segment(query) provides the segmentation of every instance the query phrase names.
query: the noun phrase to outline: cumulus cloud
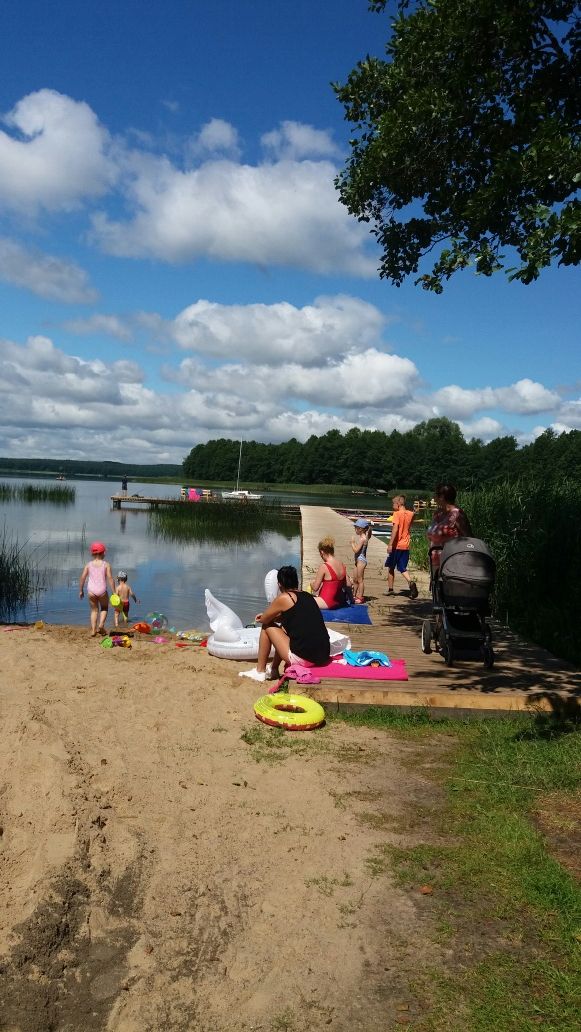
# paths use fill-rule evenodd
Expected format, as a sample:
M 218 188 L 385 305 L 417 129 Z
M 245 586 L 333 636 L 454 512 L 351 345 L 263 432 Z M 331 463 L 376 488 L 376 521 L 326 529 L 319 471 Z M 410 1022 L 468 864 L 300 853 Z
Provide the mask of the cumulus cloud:
M 93 303 L 97 300 L 98 294 L 90 285 L 87 273 L 73 262 L 67 261 L 25 246 L 15 240 L 5 237 L 0 237 L 0 280 L 28 290 L 37 295 L 53 301 L 84 304 Z
M 253 366 L 233 364 L 214 369 L 206 369 L 197 361 L 186 360 L 181 364 L 179 378 L 183 382 L 204 383 L 207 389 L 219 390 L 230 396 L 235 392 L 247 399 L 264 397 L 266 383 L 270 398 L 294 399 L 328 409 L 347 408 L 363 411 L 388 405 L 398 407 L 404 405 L 419 382 L 419 372 L 411 360 L 370 348 L 365 351 L 346 355 L 339 361 L 328 358 L 316 369 L 293 362 L 276 361 L 274 353 L 271 363 Z
M 78 335 L 102 335 L 109 336 L 122 341 L 128 341 L 132 339 L 133 333 L 128 321 L 114 315 L 96 313 L 84 319 L 67 320 L 62 327 L 69 332 Z
M 467 389 L 454 385 L 448 386 L 435 392 L 432 399 L 435 411 L 455 419 L 465 419 L 477 411 L 492 408 L 500 408 L 508 412 L 520 414 L 534 414 L 555 409 L 560 405 L 561 399 L 558 393 L 545 387 L 539 383 L 526 378 L 506 387 Z
M 493 418 L 485 416 L 470 422 L 460 422 L 459 424 L 463 434 L 468 439 L 478 438 L 484 441 L 488 441 L 499 436 L 503 436 L 508 432 L 499 421 Z
M 201 300 L 183 310 L 166 330 L 182 348 L 217 357 L 236 358 L 275 364 L 291 359 L 304 365 L 317 365 L 329 356 L 337 356 L 352 350 L 360 350 L 378 341 L 382 330 L 388 321 L 376 306 L 346 295 L 332 297 L 320 296 L 310 305 L 298 308 L 286 302 L 272 304 L 224 305 Z
M 240 144 L 238 131 L 231 123 L 219 118 L 213 118 L 203 126 L 200 131 L 189 143 L 189 151 L 192 156 L 202 154 L 220 154 L 238 157 L 240 150 Z
M 44 89 L 23 97 L 2 120 L 11 132 L 0 131 L 0 206 L 30 214 L 41 210 L 71 210 L 86 198 L 100 196 L 112 185 L 116 175 L 115 166 L 108 154 L 111 141 L 108 133 L 89 106 L 52 90 Z
M 336 169 L 329 161 L 281 161 L 254 166 L 227 160 L 209 160 L 193 170 L 181 171 L 167 159 L 134 153 L 127 163 L 126 195 L 135 215 L 127 221 L 112 220 L 103 210 L 92 217 L 92 237 L 107 253 L 125 257 L 153 257 L 170 262 L 187 262 L 203 257 L 223 261 L 249 262 L 260 266 L 283 265 L 324 273 L 342 271 L 361 276 L 375 275 L 377 262 L 368 255 L 369 233 L 351 217 L 339 202 L 333 181 Z
M 279 127 L 261 136 L 261 142 L 266 151 L 278 160 L 282 159 L 299 160 L 307 157 L 328 158 L 334 158 L 340 156 L 340 151 L 332 138 L 330 131 L 317 129 L 310 125 L 288 120 L 282 122 Z
M 377 264 L 368 230 L 351 217 L 339 200 L 334 185 L 338 152 L 329 132 L 288 120 L 262 138 L 265 158 L 256 164 L 241 164 L 239 132 L 231 123 L 215 116 L 190 141 L 168 144 L 169 151 L 187 155 L 183 168 L 166 154 L 155 153 L 157 143 L 147 134 L 128 129 L 124 139 L 113 139 L 88 104 L 45 88 L 22 98 L 3 119 L 5 129 L 0 129 L 0 207 L 28 216 L 47 211 L 70 211 L 115 190 L 124 217 L 104 205 L 92 214 L 90 239 L 111 255 L 135 258 L 149 257 L 172 263 L 189 262 L 203 257 L 218 261 L 249 262 L 263 267 L 282 265 L 327 274 L 343 271 L 358 276 L 375 276 Z

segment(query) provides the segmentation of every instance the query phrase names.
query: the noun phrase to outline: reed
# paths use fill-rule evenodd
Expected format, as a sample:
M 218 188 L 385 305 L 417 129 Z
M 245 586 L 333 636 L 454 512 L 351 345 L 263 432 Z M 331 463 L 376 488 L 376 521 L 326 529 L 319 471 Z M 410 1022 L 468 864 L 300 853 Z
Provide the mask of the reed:
M 29 602 L 38 596 L 43 586 L 43 578 L 32 558 L 14 538 L 8 536 L 4 527 L 0 540 L 0 621 L 10 620 L 20 613 Z
M 492 601 L 494 615 L 530 640 L 577 664 L 581 664 L 581 636 L 579 632 L 579 612 L 581 608 L 581 539 L 578 532 L 581 522 L 581 487 L 573 479 L 549 482 L 513 481 L 488 486 L 462 495 L 460 502 L 470 518 L 474 535 L 485 540 L 493 552 L 497 565 L 496 587 Z
M 246 544 L 257 542 L 265 531 L 276 531 L 291 540 L 298 533 L 298 522 L 282 516 L 280 504 L 276 501 L 266 502 L 242 502 L 212 501 L 153 510 L 149 514 L 149 531 L 156 536 L 172 542 L 200 542 L 212 544 L 227 544 L 231 543 Z
M 51 485 L 43 486 L 24 484 L 13 484 L 2 482 L 0 486 L 0 502 L 23 502 L 28 504 L 43 503 L 66 506 L 75 503 L 76 492 L 74 487 L 58 485 Z

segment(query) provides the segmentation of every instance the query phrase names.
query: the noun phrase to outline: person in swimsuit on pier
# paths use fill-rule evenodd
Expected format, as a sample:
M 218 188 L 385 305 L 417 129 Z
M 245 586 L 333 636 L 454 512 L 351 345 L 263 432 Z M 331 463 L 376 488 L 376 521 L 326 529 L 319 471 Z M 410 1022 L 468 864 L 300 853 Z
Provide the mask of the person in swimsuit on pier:
M 372 532 L 370 521 L 364 518 L 358 518 L 354 525 L 355 531 L 355 535 L 351 540 L 351 546 L 354 554 L 355 568 L 355 573 L 353 577 L 354 599 L 355 604 L 361 604 L 365 602 L 364 587 L 364 580 L 367 563 L 367 548 Z
M 326 537 L 318 543 L 318 549 L 322 562 L 310 586 L 319 608 L 332 610 L 339 608 L 345 604 L 345 594 L 347 583 L 347 573 L 345 565 L 334 556 L 334 538 Z
M 80 577 L 79 588 L 79 598 L 83 599 L 85 582 L 88 581 L 87 588 L 90 610 L 91 638 L 98 634 L 106 635 L 105 626 L 109 605 L 108 584 L 112 594 L 114 590 L 114 583 L 110 565 L 104 558 L 106 550 L 105 545 L 97 541 L 91 545 L 90 551 L 93 557 L 85 566 Z

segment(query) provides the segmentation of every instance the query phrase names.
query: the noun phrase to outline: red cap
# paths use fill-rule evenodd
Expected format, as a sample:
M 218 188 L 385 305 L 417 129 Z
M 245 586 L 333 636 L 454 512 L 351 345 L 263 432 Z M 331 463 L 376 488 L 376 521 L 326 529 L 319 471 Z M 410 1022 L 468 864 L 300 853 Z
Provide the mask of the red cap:
M 106 548 L 104 544 L 98 541 L 94 541 L 90 546 L 90 550 L 92 554 L 103 554 L 106 552 Z

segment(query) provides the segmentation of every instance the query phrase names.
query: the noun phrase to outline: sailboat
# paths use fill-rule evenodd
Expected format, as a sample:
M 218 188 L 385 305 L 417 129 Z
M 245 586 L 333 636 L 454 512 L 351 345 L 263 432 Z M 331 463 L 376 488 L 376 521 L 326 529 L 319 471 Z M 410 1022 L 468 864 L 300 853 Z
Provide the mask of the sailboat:
M 242 439 L 240 442 L 237 477 L 236 484 L 236 489 L 232 491 L 222 491 L 222 498 L 225 499 L 237 501 L 253 501 L 261 499 L 263 495 L 254 493 L 239 487 L 240 481 L 241 458 L 242 452 Z

